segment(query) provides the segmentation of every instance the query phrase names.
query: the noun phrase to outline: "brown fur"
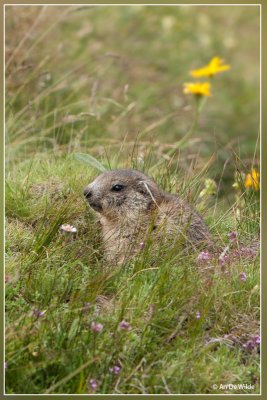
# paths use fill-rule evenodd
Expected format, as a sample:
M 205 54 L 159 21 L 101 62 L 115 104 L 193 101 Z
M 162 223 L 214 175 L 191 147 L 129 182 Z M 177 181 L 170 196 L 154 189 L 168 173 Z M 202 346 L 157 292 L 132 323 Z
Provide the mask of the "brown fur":
M 89 204 L 99 216 L 102 229 L 106 258 L 108 262 L 121 264 L 130 257 L 138 253 L 148 240 L 155 238 L 155 245 L 168 241 L 168 245 L 174 245 L 182 241 L 194 247 L 202 243 L 207 246 L 211 246 L 212 241 L 207 227 L 202 218 L 193 207 L 185 202 L 177 196 L 164 193 L 151 178 L 140 172 L 132 169 L 123 169 L 104 172 L 85 188 L 84 194 Z

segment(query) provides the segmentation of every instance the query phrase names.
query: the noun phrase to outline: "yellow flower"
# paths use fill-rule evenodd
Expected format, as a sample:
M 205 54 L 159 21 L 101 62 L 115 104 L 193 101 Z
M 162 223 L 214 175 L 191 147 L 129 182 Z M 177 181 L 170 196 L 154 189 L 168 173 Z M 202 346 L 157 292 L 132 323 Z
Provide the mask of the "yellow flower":
M 183 92 L 186 94 L 190 94 L 191 93 L 196 95 L 207 96 L 211 96 L 210 89 L 211 86 L 209 82 L 203 82 L 205 83 L 199 82 L 195 82 L 197 83 L 184 83 L 184 88 Z
M 253 168 L 251 173 L 247 174 L 245 178 L 244 186 L 247 188 L 252 188 L 256 191 L 259 191 L 260 185 L 260 176 L 259 172 L 255 169 Z
M 223 60 L 218 57 L 213 57 L 209 64 L 200 69 L 194 70 L 189 73 L 194 77 L 201 77 L 206 76 L 211 77 L 216 74 L 221 72 L 226 71 L 230 69 L 230 65 L 223 64 Z

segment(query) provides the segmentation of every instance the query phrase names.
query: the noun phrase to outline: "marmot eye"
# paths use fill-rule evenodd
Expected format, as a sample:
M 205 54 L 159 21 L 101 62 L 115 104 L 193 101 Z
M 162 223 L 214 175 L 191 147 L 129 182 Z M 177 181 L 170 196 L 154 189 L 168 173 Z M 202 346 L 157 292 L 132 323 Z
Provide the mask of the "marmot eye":
M 111 189 L 113 191 L 117 191 L 117 192 L 122 190 L 124 187 L 124 186 L 120 184 L 118 184 L 114 185 Z

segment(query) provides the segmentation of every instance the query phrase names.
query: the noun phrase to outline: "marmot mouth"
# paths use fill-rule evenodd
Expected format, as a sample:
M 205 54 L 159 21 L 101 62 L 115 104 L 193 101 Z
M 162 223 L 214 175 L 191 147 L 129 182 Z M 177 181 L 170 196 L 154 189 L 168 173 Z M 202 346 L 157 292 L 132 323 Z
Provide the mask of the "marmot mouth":
M 102 209 L 101 205 L 91 202 L 89 202 L 90 207 L 94 209 L 94 210 L 99 212 L 103 210 Z

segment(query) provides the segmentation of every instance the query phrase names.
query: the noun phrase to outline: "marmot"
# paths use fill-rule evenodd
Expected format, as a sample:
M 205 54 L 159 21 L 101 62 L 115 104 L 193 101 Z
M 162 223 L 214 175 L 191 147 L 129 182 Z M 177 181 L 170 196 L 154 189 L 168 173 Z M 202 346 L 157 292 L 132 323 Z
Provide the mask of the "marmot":
M 161 240 L 168 241 L 168 245 L 178 243 L 188 244 L 194 247 L 201 244 L 209 248 L 212 244 L 211 236 L 207 227 L 202 218 L 192 206 L 188 204 L 176 195 L 169 194 L 162 191 L 153 180 L 141 172 L 133 169 L 119 169 L 104 172 L 84 189 L 84 195 L 90 206 L 99 215 L 103 235 L 105 256 L 108 262 L 120 264 L 132 256 L 138 254 L 148 241 L 155 239 L 154 245 L 160 244 Z

